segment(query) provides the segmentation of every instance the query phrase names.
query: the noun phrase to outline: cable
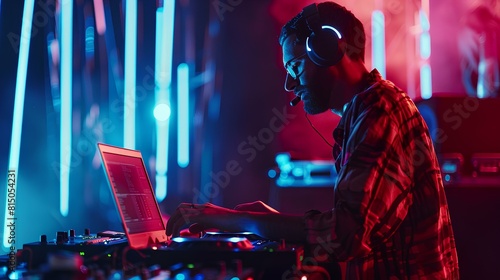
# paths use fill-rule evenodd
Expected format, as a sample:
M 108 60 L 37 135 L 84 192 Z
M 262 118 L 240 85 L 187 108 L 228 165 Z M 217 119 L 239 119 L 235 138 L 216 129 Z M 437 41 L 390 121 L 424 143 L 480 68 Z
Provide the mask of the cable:
M 325 142 L 326 143 L 332 148 L 333 148 L 333 145 L 329 142 L 328 141 L 315 127 L 312 123 L 308 117 L 308 115 L 309 114 L 305 113 L 305 116 L 307 120 L 310 125 L 314 130 Z

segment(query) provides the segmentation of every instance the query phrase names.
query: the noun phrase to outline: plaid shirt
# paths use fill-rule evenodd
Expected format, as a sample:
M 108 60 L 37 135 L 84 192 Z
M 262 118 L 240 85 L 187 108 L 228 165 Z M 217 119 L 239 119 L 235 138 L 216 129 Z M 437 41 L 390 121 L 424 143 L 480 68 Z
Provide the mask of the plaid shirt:
M 453 232 L 439 166 L 427 126 L 411 99 L 391 82 L 383 79 L 375 68 L 368 77 L 371 87 L 355 96 L 348 105 L 334 133 L 335 144 L 334 148 L 338 177 L 335 189 L 335 208 L 326 212 L 310 211 L 305 217 L 308 244 L 313 248 L 311 252 L 316 259 L 324 259 L 325 255 L 336 260 L 347 262 L 346 279 L 458 279 L 458 262 Z

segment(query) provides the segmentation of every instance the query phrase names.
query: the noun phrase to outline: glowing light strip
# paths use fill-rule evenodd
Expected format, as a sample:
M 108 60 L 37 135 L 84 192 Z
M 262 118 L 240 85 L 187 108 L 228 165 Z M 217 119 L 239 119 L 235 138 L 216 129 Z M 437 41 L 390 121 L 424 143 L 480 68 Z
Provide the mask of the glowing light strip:
M 155 75 L 155 82 L 158 87 L 159 72 L 161 61 L 161 57 L 162 53 L 161 48 L 163 44 L 162 45 L 163 24 L 163 7 L 158 7 L 156 13 L 156 24 L 155 45 L 155 70 L 156 68 Z
M 161 145 L 157 145 L 156 170 L 156 183 L 155 194 L 158 201 L 162 201 L 166 198 L 167 194 L 167 181 L 168 159 L 168 120 L 161 122 L 157 122 L 157 143 Z
M 485 84 L 486 64 L 484 57 L 484 55 L 480 55 L 480 61 L 478 67 L 477 89 L 477 97 L 480 98 L 484 98 L 486 97 Z M 480 49 L 480 53 L 484 52 Z
M 125 40 L 124 85 L 124 147 L 131 149 L 135 149 L 135 120 L 136 92 L 135 94 L 136 86 L 136 63 L 137 41 L 137 0 L 127 0 L 125 10 Z
M 431 53 L 431 39 L 429 29 L 430 31 L 430 23 L 428 17 L 428 4 L 426 1 L 422 1 L 422 9 L 419 10 L 419 23 L 422 31 L 419 37 L 419 47 L 420 57 L 422 61 L 421 63 L 420 72 L 421 97 L 424 99 L 428 99 L 432 97 L 432 73 L 429 61 Z
M 324 26 L 323 24 L 322 29 L 329 29 L 333 31 L 337 34 L 338 38 L 341 39 L 342 37 L 341 33 L 338 30 L 331 26 L 325 25 Z
M 161 38 L 162 42 L 163 49 L 160 50 L 162 53 L 160 64 L 159 80 L 161 88 L 168 88 L 171 86 L 172 74 L 173 49 L 174 31 L 175 2 L 176 0 L 165 0 L 164 2 L 162 27 L 163 27 Z
M 175 0 L 164 0 L 163 7 L 157 8 L 157 16 L 156 61 L 156 70 L 155 74 L 156 88 L 156 106 L 160 104 L 165 104 L 170 108 L 170 91 L 172 76 L 172 65 L 175 13 Z M 163 201 L 167 195 L 167 178 L 168 166 L 169 144 L 169 119 L 162 121 L 157 121 L 157 147 L 156 168 L 157 172 L 156 177 L 156 197 L 159 202 Z
M 24 105 L 25 94 L 30 43 L 32 22 L 34 9 L 34 0 L 26 0 L 24 6 L 19 49 L 18 67 L 17 71 L 16 80 L 15 97 L 13 115 L 13 119 L 9 160 L 9 170 L 14 170 L 17 174 L 18 170 L 22 129 Z M 3 246 L 7 248 L 11 246 L 8 241 L 8 237 L 10 236 L 10 232 L 6 226 L 12 221 L 7 219 L 11 217 L 8 210 L 7 195 L 7 191 L 5 191 L 6 195 L 4 226 L 3 229 Z M 13 187 L 14 191 L 17 193 L 16 187 L 17 183 Z M 6 178 L 4 182 L 8 182 Z
M 420 71 L 421 94 L 422 99 L 428 99 L 432 97 L 432 80 L 431 69 L 430 64 L 426 63 L 421 66 Z
M 322 29 L 329 29 L 333 31 L 337 34 L 338 38 L 341 39 L 342 37 L 341 33 L 338 30 L 331 26 L 325 25 L 324 26 L 323 24 Z M 309 37 L 307 37 L 306 40 L 306 48 L 309 53 L 311 50 L 309 43 Z
M 419 21 L 422 32 L 421 32 L 419 40 L 420 46 L 419 48 L 420 52 L 420 57 L 425 60 L 429 59 L 431 54 L 431 50 L 430 33 L 429 34 L 430 28 L 430 23 L 428 17 L 426 13 L 422 8 L 420 11 L 419 9 Z
M 60 139 L 61 143 L 60 150 L 60 212 L 62 216 L 67 216 L 69 209 L 69 186 L 70 170 L 72 146 L 72 74 L 72 65 L 73 53 L 72 49 L 73 29 L 73 1 L 68 0 L 62 2 L 61 9 L 61 50 L 61 91 L 60 95 L 61 101 L 61 116 Z
M 429 32 L 423 32 L 420 36 L 420 48 L 419 46 L 420 51 L 420 55 L 421 59 L 426 60 L 430 58 L 431 53 L 430 34 Z
M 378 70 L 383 77 L 385 77 L 386 71 L 386 64 L 385 41 L 385 20 L 383 12 L 379 10 L 373 11 L 371 19 L 372 23 L 372 66 Z
M 419 16 L 420 26 L 422 30 L 422 31 L 427 32 L 430 30 L 430 23 L 428 18 L 428 14 L 422 9 L 419 10 Z
M 178 66 L 177 70 L 178 84 L 177 82 L 178 92 L 178 150 L 178 156 L 177 160 L 180 167 L 187 167 L 189 164 L 189 145 L 190 147 L 189 138 L 189 93 L 190 95 L 189 86 L 189 67 L 187 63 L 183 63 Z
M 105 12 L 104 11 L 103 0 L 93 0 L 94 7 L 95 13 L 96 29 L 99 35 L 104 35 L 106 30 Z
M 166 174 L 168 167 L 168 148 L 167 150 L 168 142 L 168 119 L 161 122 L 157 120 L 156 124 L 157 134 L 156 167 L 156 187 L 155 194 L 158 201 L 162 201 L 166 196 L 166 185 L 167 181 Z M 160 90 L 160 78 L 159 71 L 162 61 L 162 52 L 163 42 L 162 38 L 164 26 L 163 25 L 163 7 L 157 8 L 156 17 L 156 48 L 155 61 L 155 81 L 156 85 L 155 89 L 156 107 L 162 100 Z

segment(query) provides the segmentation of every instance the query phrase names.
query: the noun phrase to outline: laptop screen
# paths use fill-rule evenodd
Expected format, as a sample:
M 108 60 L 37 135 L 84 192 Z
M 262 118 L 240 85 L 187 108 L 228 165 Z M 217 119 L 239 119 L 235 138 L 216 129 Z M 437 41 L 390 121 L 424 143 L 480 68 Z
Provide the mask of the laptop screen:
M 135 233 L 144 231 L 163 230 L 162 218 L 156 210 L 156 204 L 155 200 L 151 201 L 150 197 L 151 193 L 148 178 L 145 172 L 141 159 L 127 156 L 104 153 L 108 167 L 109 177 L 120 207 L 124 215 L 124 221 L 127 226 L 130 233 Z
M 121 218 L 130 245 L 134 248 L 143 248 L 152 243 L 158 242 L 162 242 L 166 240 L 164 223 L 140 152 L 138 151 L 115 147 L 99 143 L 98 145 L 109 184 Z

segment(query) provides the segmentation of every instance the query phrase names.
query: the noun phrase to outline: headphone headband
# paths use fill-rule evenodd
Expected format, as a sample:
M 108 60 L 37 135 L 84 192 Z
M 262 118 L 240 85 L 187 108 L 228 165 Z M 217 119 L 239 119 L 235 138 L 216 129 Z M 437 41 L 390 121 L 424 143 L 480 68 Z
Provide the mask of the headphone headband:
M 319 31 L 321 28 L 321 24 L 319 14 L 319 12 L 315 3 L 312 4 L 307 6 L 303 9 L 302 17 L 303 16 L 309 29 L 313 32 Z

